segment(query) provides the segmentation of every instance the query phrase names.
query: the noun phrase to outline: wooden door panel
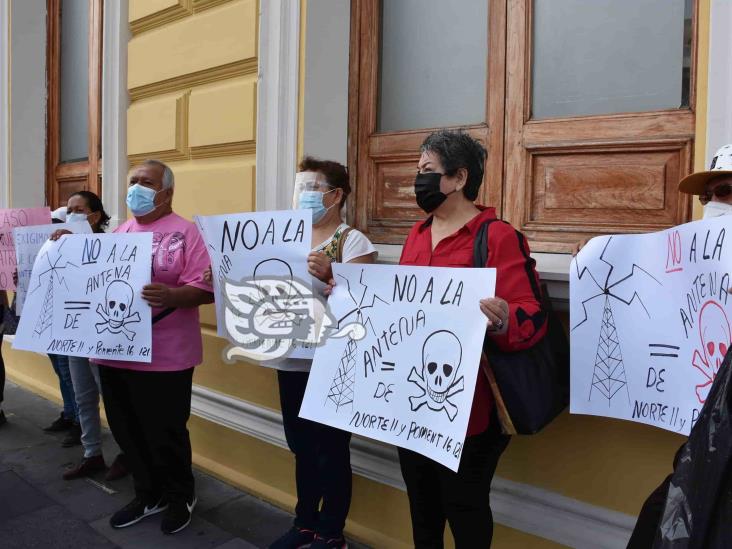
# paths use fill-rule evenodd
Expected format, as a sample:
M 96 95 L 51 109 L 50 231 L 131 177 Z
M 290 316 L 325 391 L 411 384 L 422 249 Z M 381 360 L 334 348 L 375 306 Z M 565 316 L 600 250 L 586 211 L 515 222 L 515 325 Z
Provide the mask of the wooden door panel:
M 56 202 L 48 205 L 53 209 L 66 205 L 70 196 L 79 191 L 88 189 L 88 181 L 86 176 L 81 178 L 61 180 L 57 180 L 56 186 L 57 192 Z
M 87 42 L 89 51 L 88 68 L 89 79 L 88 102 L 88 146 L 87 157 L 84 161 L 62 163 L 60 156 L 61 129 L 60 125 L 61 63 L 61 29 L 62 5 L 61 0 L 47 0 L 47 86 L 48 92 L 47 109 L 46 170 L 46 200 L 50 207 L 56 208 L 66 204 L 69 196 L 79 190 L 89 190 L 101 196 L 101 99 L 103 0 L 78 0 L 89 2 L 89 24 Z
M 354 190 L 353 199 L 349 201 L 348 215 L 350 223 L 369 236 L 374 242 L 401 244 L 413 222 L 426 216 L 417 206 L 414 198 L 413 185 L 420 153 L 419 148 L 426 137 L 438 128 L 401 131 L 378 132 L 377 127 L 380 39 L 379 0 L 351 0 L 351 32 L 349 90 L 349 169 Z M 490 0 L 488 28 L 489 50 L 488 71 L 486 78 L 486 119 L 464 129 L 483 144 L 488 152 L 483 183 L 478 202 L 500 207 L 502 202 L 505 44 L 505 0 Z
M 683 143 L 671 149 L 641 150 L 628 148 L 617 150 L 592 149 L 587 151 L 572 149 L 549 152 L 530 151 L 530 195 L 528 203 L 532 206 L 524 226 L 538 230 L 541 226 L 565 223 L 581 224 L 590 230 L 594 226 L 605 226 L 612 223 L 623 225 L 660 228 L 681 222 L 679 209 L 680 199 L 677 187 L 680 176 L 680 167 L 687 163 L 687 151 Z
M 691 171 L 693 141 L 695 130 L 694 93 L 691 94 L 691 108 L 643 113 L 626 113 L 557 119 L 531 120 L 531 0 L 510 0 L 507 13 L 507 50 L 506 93 L 504 218 L 527 235 L 534 251 L 569 252 L 580 240 L 600 234 L 654 231 L 688 221 L 691 214 L 691 198 L 678 192 L 678 182 Z M 692 66 L 691 90 L 694 89 L 694 71 Z

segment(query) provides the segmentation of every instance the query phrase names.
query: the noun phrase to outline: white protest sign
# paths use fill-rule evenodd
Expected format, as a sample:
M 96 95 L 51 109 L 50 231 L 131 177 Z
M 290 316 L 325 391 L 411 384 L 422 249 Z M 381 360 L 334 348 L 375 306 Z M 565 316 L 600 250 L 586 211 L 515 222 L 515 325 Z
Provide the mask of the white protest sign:
M 307 269 L 307 257 L 311 250 L 312 232 L 312 210 L 286 210 L 277 211 L 228 214 L 215 216 L 198 216 L 194 219 L 206 243 L 212 266 L 218 334 L 227 338 L 234 346 L 227 351 L 227 358 L 241 357 L 262 362 L 274 360 L 293 353 L 298 327 L 303 326 L 305 339 L 314 340 L 317 334 L 314 328 L 304 326 L 312 316 L 313 299 L 293 299 L 311 295 L 311 277 Z M 311 358 L 315 351 L 309 350 Z
M 152 233 L 126 233 L 122 234 L 67 234 L 57 241 L 47 241 L 38 253 L 31 276 L 24 308 L 13 344 L 13 348 L 37 352 L 128 361 L 151 362 L 151 308 L 141 297 L 142 287 L 151 281 Z
M 67 223 L 38 225 L 14 228 L 13 233 L 16 256 L 18 281 L 16 291 L 16 314 L 21 315 L 34 262 L 38 252 L 51 235 L 58 230 L 66 230 L 78 234 L 89 234 L 93 231 L 87 221 Z
M 323 346 L 317 348 L 300 416 L 312 420 L 418 452 L 456 471 L 459 465 L 471 409 L 487 320 L 479 308 L 479 300 L 495 294 L 495 269 L 442 268 L 377 265 L 333 264 L 337 284 L 328 302 L 328 312 L 336 319 L 339 329 L 349 323 L 358 323 L 365 327 L 363 339 L 351 337 L 328 338 Z
M 731 217 L 721 217 L 687 224 L 651 234 L 598 237 L 590 241 L 572 263 L 570 283 L 571 305 L 571 412 L 619 418 L 648 424 L 687 435 L 696 420 L 732 338 L 731 325 L 732 304 L 726 291 L 732 284 L 732 243 L 726 233 Z

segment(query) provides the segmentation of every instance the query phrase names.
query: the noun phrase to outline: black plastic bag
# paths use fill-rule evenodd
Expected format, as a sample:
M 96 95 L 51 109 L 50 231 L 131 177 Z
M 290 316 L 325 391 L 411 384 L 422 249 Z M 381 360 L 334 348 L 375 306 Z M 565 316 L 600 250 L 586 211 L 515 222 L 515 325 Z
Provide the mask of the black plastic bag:
M 711 549 L 732 548 L 732 418 L 730 413 L 732 409 L 732 348 L 726 355 L 698 419 L 691 432 L 688 440 L 677 453 L 673 474 L 671 475 L 664 506 L 656 532 L 653 549 Z

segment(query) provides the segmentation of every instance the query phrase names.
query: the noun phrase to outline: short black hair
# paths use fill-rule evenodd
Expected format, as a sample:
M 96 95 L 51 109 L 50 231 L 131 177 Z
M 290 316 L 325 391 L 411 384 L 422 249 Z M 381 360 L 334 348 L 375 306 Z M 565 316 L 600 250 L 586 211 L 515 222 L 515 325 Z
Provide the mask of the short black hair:
M 70 197 L 75 196 L 80 196 L 84 198 L 92 214 L 93 213 L 100 212 L 99 229 L 103 232 L 105 228 L 107 228 L 111 219 L 104 209 L 102 202 L 98 195 L 93 192 L 86 190 L 82 190 L 73 193 Z
M 463 189 L 464 196 L 472 201 L 476 200 L 480 187 L 482 183 L 487 152 L 481 143 L 462 130 L 438 130 L 429 135 L 421 145 L 421 152 L 431 152 L 438 156 L 443 167 L 445 175 L 454 176 L 459 168 L 465 168 L 468 172 L 466 185 Z

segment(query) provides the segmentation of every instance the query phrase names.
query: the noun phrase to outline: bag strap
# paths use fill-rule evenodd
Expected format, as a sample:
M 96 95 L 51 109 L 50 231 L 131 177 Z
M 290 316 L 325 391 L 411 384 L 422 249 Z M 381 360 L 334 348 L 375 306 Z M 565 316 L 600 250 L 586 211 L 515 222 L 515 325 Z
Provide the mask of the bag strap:
M 346 240 L 348 235 L 353 229 L 352 227 L 348 227 L 342 231 L 339 236 L 337 241 L 336 252 L 336 263 L 342 263 L 343 257 L 343 251 Z
M 153 317 L 152 316 L 152 320 L 151 324 L 153 324 L 153 325 L 169 315 L 175 311 L 176 309 L 175 307 L 171 307 L 164 310 L 159 313 Z
M 483 357 L 480 363 L 480 368 L 488 383 L 493 396 L 499 423 L 503 434 L 510 435 L 518 434 L 516 430 L 504 401 L 493 372 L 490 365 L 484 348 L 481 356 Z M 473 255 L 473 268 L 480 268 L 486 267 L 488 259 L 488 231 L 490 224 L 499 219 L 490 219 L 481 224 L 474 240 Z
M 482 268 L 486 266 L 488 258 L 488 229 L 490 224 L 499 220 L 497 219 L 489 219 L 481 224 L 474 240 L 473 247 L 473 267 L 478 268 Z

